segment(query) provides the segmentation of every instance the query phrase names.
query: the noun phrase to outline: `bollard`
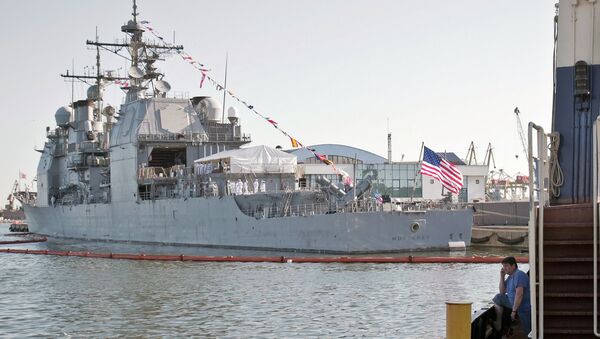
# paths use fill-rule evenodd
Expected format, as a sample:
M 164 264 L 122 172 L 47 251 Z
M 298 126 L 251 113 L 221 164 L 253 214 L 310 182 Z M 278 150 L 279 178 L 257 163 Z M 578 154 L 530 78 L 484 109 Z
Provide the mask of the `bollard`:
M 467 339 L 471 338 L 471 302 L 446 302 L 446 339 Z

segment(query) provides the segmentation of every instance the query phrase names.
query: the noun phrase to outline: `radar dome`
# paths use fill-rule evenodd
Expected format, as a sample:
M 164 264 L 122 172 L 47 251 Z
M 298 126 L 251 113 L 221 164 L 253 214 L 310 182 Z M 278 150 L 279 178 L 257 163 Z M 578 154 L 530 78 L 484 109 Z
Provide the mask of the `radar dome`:
M 239 117 L 238 110 L 237 108 L 232 106 L 228 108 L 228 117 L 231 118 L 237 118 Z
M 195 106 L 196 112 L 202 115 L 209 121 L 219 121 L 221 116 L 222 109 L 220 103 L 216 99 L 208 97 L 203 99 Z
M 87 91 L 87 98 L 91 100 L 98 100 L 102 98 L 103 93 L 103 89 L 98 87 L 97 85 L 93 85 L 89 87 Z
M 121 30 L 124 32 L 135 33 L 135 32 L 144 31 L 143 27 L 138 23 L 133 21 L 134 20 L 129 20 L 126 24 L 121 27 Z
M 60 127 L 66 127 L 68 126 L 71 119 L 72 110 L 70 107 L 64 106 L 62 107 L 61 107 L 56 111 L 55 116 L 56 124 Z

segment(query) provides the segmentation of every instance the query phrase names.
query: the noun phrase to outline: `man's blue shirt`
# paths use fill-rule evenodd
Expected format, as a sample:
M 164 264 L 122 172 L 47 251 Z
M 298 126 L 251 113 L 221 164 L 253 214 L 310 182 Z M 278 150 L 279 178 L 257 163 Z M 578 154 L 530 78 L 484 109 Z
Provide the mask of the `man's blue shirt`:
M 522 271 L 517 269 L 514 273 L 507 278 L 505 282 L 507 296 L 512 306 L 514 306 L 514 304 L 516 293 L 516 287 L 523 287 L 523 297 L 518 311 L 530 311 L 530 289 L 529 278 L 526 273 Z

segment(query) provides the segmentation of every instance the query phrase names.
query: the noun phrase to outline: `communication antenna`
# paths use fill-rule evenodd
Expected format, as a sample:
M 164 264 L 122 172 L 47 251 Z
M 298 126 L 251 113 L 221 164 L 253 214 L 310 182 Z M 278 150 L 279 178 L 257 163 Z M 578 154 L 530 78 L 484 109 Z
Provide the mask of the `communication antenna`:
M 129 76 L 136 79 L 140 79 L 144 77 L 144 72 L 138 67 L 134 65 L 129 68 L 128 71 Z
M 227 86 L 227 79 L 228 61 L 228 53 L 226 53 L 226 57 L 225 74 L 224 85 L 223 92 L 222 119 L 222 123 L 224 123 L 225 109 L 226 94 Z
M 156 90 L 157 90 L 161 93 L 166 93 L 171 90 L 171 88 L 170 84 L 166 81 L 162 80 L 158 80 L 155 85 Z
M 98 101 L 98 112 L 102 112 L 102 105 L 103 103 L 101 95 L 102 87 L 102 79 L 100 57 L 100 49 L 99 45 L 96 45 L 96 89 L 97 93 L 96 94 L 96 98 Z M 94 117 L 99 121 L 101 121 L 101 116 L 94 111 Z M 96 43 L 99 43 L 98 28 L 96 25 Z
M 72 103 L 71 107 L 73 110 L 75 109 L 74 104 L 74 86 L 75 78 L 71 78 L 71 85 Z M 74 69 L 74 57 L 72 60 L 72 74 L 75 74 Z M 69 75 L 68 73 L 68 69 L 67 71 L 67 75 Z
M 138 16 L 137 9 L 136 0 L 133 0 L 133 12 L 132 14 L 133 18 L 133 22 L 136 23 L 137 23 L 137 14 Z
M 126 81 L 127 86 L 120 87 L 127 92 L 126 102 L 137 99 L 140 96 L 144 96 L 146 88 L 143 85 L 146 80 L 156 80 L 160 79 L 161 74 L 154 72 L 156 70 L 152 66 L 153 61 L 160 60 L 159 56 L 165 54 L 169 54 L 183 50 L 183 46 L 177 45 L 171 45 L 155 44 L 144 40 L 142 36 L 144 31 L 143 27 L 137 23 L 137 18 L 139 14 L 137 10 L 137 1 L 133 0 L 132 20 L 128 21 L 125 25 L 121 26 L 121 31 L 129 35 L 129 39 L 122 42 L 105 43 L 100 41 L 96 29 L 96 38 L 94 41 L 86 40 L 87 45 L 95 46 L 97 53 L 97 57 L 95 71 L 89 71 L 89 68 L 84 68 L 85 71 L 83 75 L 71 74 L 67 71 L 67 75 L 61 74 L 63 78 L 76 79 L 85 83 L 92 85 L 88 80 L 95 80 L 99 91 L 103 82 L 113 82 L 118 79 L 122 85 Z M 127 71 L 128 75 L 127 77 L 116 76 L 109 72 L 103 72 L 100 66 L 100 57 L 99 52 L 101 48 L 124 58 L 130 61 L 130 66 Z M 170 89 L 170 85 L 163 84 L 158 90 L 165 92 Z M 154 53 L 152 57 L 148 57 L 146 50 L 150 50 Z M 128 51 L 129 56 L 120 54 L 122 50 Z M 103 102 L 99 102 L 99 112 L 101 112 Z M 139 68 L 143 62 L 146 68 Z M 74 92 L 72 96 L 74 99 Z

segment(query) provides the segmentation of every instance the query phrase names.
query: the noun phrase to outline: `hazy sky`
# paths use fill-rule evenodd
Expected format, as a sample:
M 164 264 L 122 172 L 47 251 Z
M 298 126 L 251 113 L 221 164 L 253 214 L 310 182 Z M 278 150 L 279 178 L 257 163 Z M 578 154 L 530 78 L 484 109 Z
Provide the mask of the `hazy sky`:
M 175 30 L 175 42 L 184 45 L 186 51 L 212 70 L 211 75 L 222 82 L 226 53 L 229 53 L 228 87 L 262 113 L 277 120 L 280 126 L 305 144 L 334 143 L 352 145 L 387 157 L 387 120 L 393 139 L 393 161 L 417 160 L 421 142 L 437 151 L 452 151 L 465 158 L 470 141 L 476 142 L 478 159 L 483 158 L 488 142 L 493 144 L 497 166 L 511 173 L 526 172 L 526 164 L 518 136 L 513 108 L 519 105 L 524 126 L 532 120 L 549 129 L 551 116 L 554 1 L 499 1 L 273 1 L 228 1 L 138 0 L 140 20 L 150 20 L 155 28 L 171 41 Z M 2 205 L 20 169 L 31 179 L 35 176 L 39 154 L 33 149 L 43 147 L 46 126 L 55 126 L 55 110 L 71 101 L 71 85 L 58 76 L 75 63 L 76 72 L 83 72 L 85 66 L 95 64 L 95 54 L 84 45 L 87 39 L 93 40 L 97 26 L 101 41 L 110 42 L 123 37 L 119 27 L 131 18 L 131 2 L 124 0 L 83 1 L 69 0 L 3 1 L 0 5 L 1 70 L 0 100 L 2 104 L 0 129 L 2 164 L 0 168 L 0 197 Z M 200 73 L 174 55 L 159 66 L 175 91 L 198 95 L 222 96 L 208 82 L 199 89 Z M 254 144 L 290 146 L 288 139 L 242 106 L 238 106 L 244 133 L 251 133 Z M 126 69 L 125 60 L 104 52 L 103 63 L 104 69 Z M 113 85 L 104 96 L 110 104 L 119 105 L 122 92 Z M 87 85 L 76 84 L 76 99 L 84 97 Z

